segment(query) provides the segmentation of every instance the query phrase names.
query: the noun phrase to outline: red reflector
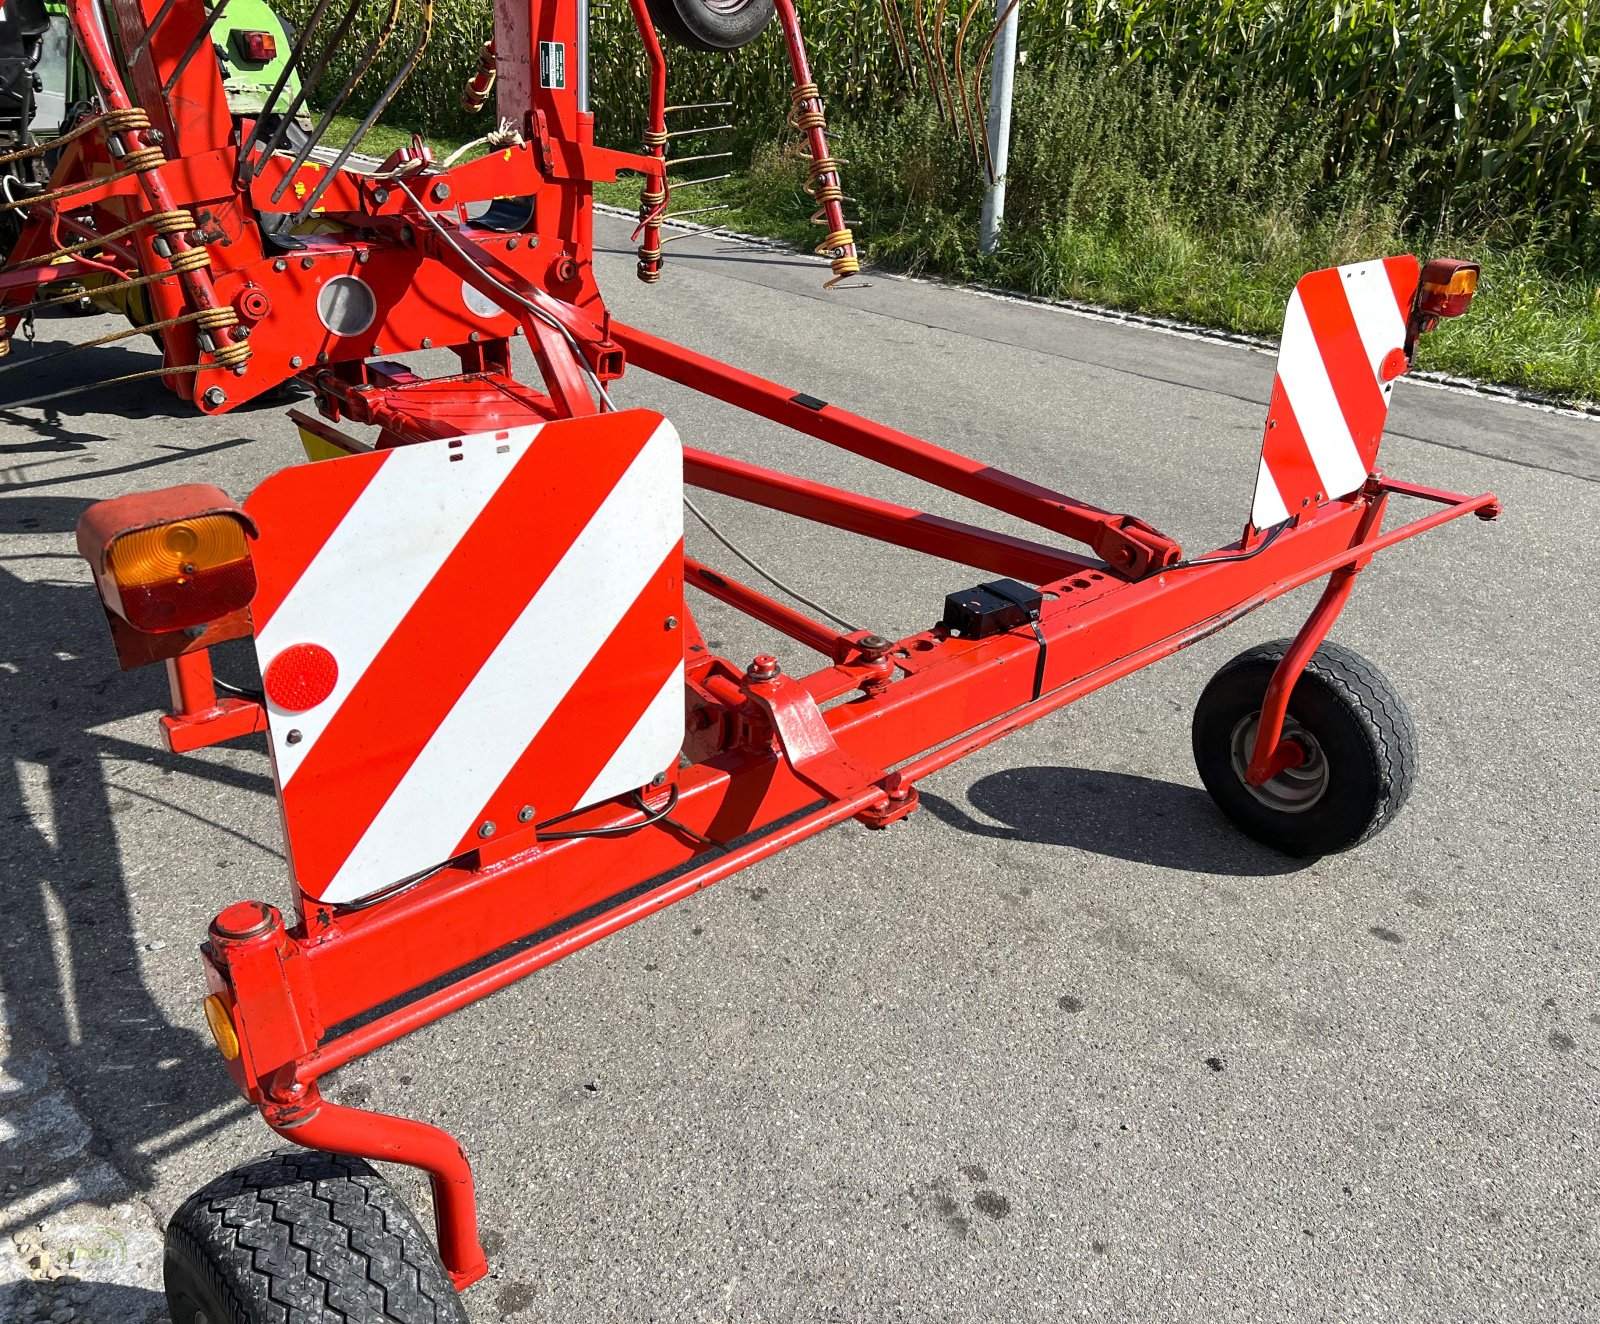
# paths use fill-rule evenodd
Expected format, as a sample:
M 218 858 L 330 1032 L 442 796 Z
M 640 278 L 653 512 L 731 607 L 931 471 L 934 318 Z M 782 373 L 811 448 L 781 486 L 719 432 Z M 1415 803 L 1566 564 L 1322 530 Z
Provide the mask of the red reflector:
M 136 629 L 149 633 L 159 633 L 188 628 L 218 620 L 250 602 L 256 591 L 256 578 L 252 562 L 247 558 L 217 566 L 199 569 L 177 579 L 117 586 L 122 616 Z
M 267 666 L 263 679 L 267 697 L 277 708 L 290 712 L 305 711 L 323 702 L 332 693 L 338 678 L 338 668 L 336 660 L 330 651 L 320 645 L 303 643 L 290 646 L 275 656 Z
M 262 62 L 269 62 L 276 58 L 276 42 L 273 33 L 262 31 L 240 31 L 238 35 L 242 55 L 248 60 Z
M 1394 348 L 1386 354 L 1380 365 L 1380 378 L 1387 383 L 1406 372 L 1409 366 L 1409 360 L 1402 348 Z

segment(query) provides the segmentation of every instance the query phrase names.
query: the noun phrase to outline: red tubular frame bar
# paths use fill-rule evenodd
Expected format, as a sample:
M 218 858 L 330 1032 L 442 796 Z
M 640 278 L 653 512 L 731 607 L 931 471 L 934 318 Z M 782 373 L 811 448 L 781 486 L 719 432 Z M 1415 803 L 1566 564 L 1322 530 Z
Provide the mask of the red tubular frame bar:
M 1472 512 L 1491 519 L 1500 509 L 1492 493 L 1469 497 L 1394 484 L 1376 474 L 1364 491 L 1316 510 L 1245 559 L 1193 562 L 1134 583 L 1085 566 L 1053 584 L 1039 623 L 1047 647 L 1043 694 L 1030 696 L 1039 645 L 1029 629 L 969 642 L 929 633 L 872 649 L 690 560 L 685 579 L 837 661 L 804 681 L 811 695 L 824 698 L 859 689 L 863 697 L 814 716 L 841 759 L 873 779 L 838 798 L 819 795 L 815 778 L 790 759 L 758 699 L 767 686 L 710 657 L 691 664 L 704 710 L 736 732 L 716 759 L 683 770 L 671 819 L 619 838 L 504 843 L 502 858 L 461 861 L 379 905 L 342 914 L 302 896 L 302 918 L 292 931 L 267 907 L 268 921 L 244 941 L 229 932 L 235 907 L 217 920 L 206 952 L 213 989 L 228 997 L 243 1051 L 231 1067 L 241 1089 L 287 1139 L 423 1168 L 434 1184 L 442 1259 L 459 1287 L 486 1271 L 476 1237 L 471 1174 L 456 1142 L 436 1127 L 327 1104 L 315 1087 L 326 1073 L 472 1003 L 799 841 L 852 817 L 878 825 L 910 805 L 915 782 L 1016 729 L 1208 635 L 1265 602 L 1325 575 L 1341 576 L 1302 634 L 1320 640 L 1360 566 L 1384 548 Z M 1402 491 L 1445 507 L 1387 534 L 1376 531 L 1387 494 Z M 493 963 L 371 1020 L 371 1011 L 498 953 Z M 635 812 L 608 804 L 576 817 L 577 827 L 631 822 Z M 687 865 L 688 869 L 614 907 L 607 900 Z M 885 654 L 901 675 L 884 684 Z M 450 920 L 468 911 L 478 918 L 468 927 Z M 714 843 L 730 843 L 697 864 Z
M 1136 579 L 1179 561 L 1181 549 L 1175 541 L 1134 517 L 1105 511 L 908 434 L 857 415 L 613 320 L 608 328 L 633 365 L 850 452 L 1084 544 L 1121 574 Z
M 276 1133 L 299 1144 L 418 1167 L 431 1177 L 441 1258 L 458 1289 L 484 1275 L 470 1166 L 457 1141 L 437 1126 L 329 1103 L 319 1089 L 325 1075 L 848 818 L 881 828 L 915 808 L 917 782 L 977 749 L 1203 637 L 1278 596 L 1327 575 L 1331 582 L 1271 681 L 1248 777 L 1264 781 L 1302 757 L 1281 726 L 1294 685 L 1375 552 L 1467 514 L 1498 515 L 1494 495 L 1465 496 L 1373 477 L 1360 492 L 1301 513 L 1285 528 L 1187 564 L 1177 542 L 1137 518 L 1101 509 L 609 319 L 592 283 L 589 208 L 591 184 L 623 167 L 646 174 L 639 274 L 657 276 L 665 198 L 666 64 L 644 0 L 629 0 L 650 69 L 648 158 L 599 150 L 571 89 L 532 88 L 535 41 L 576 39 L 575 16 L 562 0 L 496 7 L 502 94 L 515 82 L 528 145 L 455 168 L 456 203 L 431 217 L 411 183 L 452 194 L 450 178 L 416 175 L 383 190 L 343 180 L 341 195 L 359 217 L 361 236 L 310 244 L 296 267 L 262 258 L 254 273 L 285 306 L 308 308 L 311 264 L 406 266 L 405 290 L 451 294 L 459 280 L 516 316 L 541 366 L 545 394 L 509 378 L 509 321 L 497 338 L 454 341 L 464 374 L 435 382 L 340 351 L 323 369 L 307 369 L 325 414 L 378 424 L 380 447 L 458 434 L 464 417 L 485 428 L 594 412 L 588 382 L 566 339 L 520 303 L 531 289 L 566 288 L 539 301 L 572 335 L 597 380 L 621 373 L 620 346 L 638 367 L 1087 547 L 1098 560 L 700 450 L 686 451 L 685 482 L 730 498 L 1038 586 L 1045 594 L 1036 622 L 1006 633 L 963 640 L 939 627 L 896 642 L 832 627 L 690 558 L 683 581 L 822 655 L 826 664 L 804 678 L 787 677 L 769 657 L 746 669 L 711 654 L 685 611 L 687 736 L 670 812 L 648 822 L 617 800 L 572 815 L 567 829 L 632 829 L 620 835 L 541 841 L 531 824 L 345 912 L 298 893 L 292 923 L 263 903 L 239 902 L 214 919 L 204 951 L 209 989 L 227 1008 L 239 1041 L 228 1070 Z M 174 711 L 163 723 L 175 751 L 265 727 L 259 703 L 217 696 L 203 637 L 168 662 Z M 526 231 L 556 240 L 556 255 L 449 214 L 466 197 L 521 196 L 538 189 Z M 846 229 L 816 95 L 799 96 L 823 214 L 835 234 Z M 112 110 L 130 105 L 92 0 L 72 0 L 75 24 Z M 174 206 L 168 183 L 199 167 L 192 153 L 105 189 L 164 211 Z M 179 273 L 185 299 L 199 307 L 243 296 L 244 268 Z M 1388 534 L 1379 530 L 1391 493 L 1443 507 Z M 809 66 L 791 0 L 776 0 L 797 82 L 809 86 Z M 192 137 L 220 150 L 198 102 L 176 97 Z M 154 0 L 116 0 L 127 32 Z M 135 61 L 135 84 L 150 85 L 157 72 Z M 258 352 L 270 338 L 271 320 L 255 325 Z

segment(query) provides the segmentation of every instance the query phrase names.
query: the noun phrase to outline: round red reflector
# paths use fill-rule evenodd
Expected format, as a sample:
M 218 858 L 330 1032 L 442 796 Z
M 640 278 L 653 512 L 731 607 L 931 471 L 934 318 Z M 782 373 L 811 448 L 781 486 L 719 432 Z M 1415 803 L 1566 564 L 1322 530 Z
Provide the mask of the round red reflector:
M 1404 350 L 1400 348 L 1394 348 L 1386 354 L 1380 365 L 1380 376 L 1385 382 L 1391 381 L 1408 370 L 1409 362 Z
M 321 645 L 303 643 L 290 646 L 275 656 L 267 666 L 263 677 L 266 695 L 275 706 L 289 712 L 305 711 L 323 702 L 333 692 L 338 676 L 338 665 L 332 653 Z

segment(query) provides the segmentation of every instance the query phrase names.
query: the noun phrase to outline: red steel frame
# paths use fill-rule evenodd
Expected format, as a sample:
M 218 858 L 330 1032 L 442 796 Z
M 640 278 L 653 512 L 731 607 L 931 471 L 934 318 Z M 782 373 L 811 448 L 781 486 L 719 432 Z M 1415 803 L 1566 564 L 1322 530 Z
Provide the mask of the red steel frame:
M 1037 586 L 1045 595 L 1036 625 L 976 640 L 935 629 L 895 641 L 835 629 L 691 559 L 685 583 L 748 614 L 822 657 L 818 669 L 793 677 L 765 656 L 746 667 L 713 655 L 687 619 L 687 763 L 672 785 L 644 792 L 657 819 L 616 801 L 577 814 L 570 828 L 639 826 L 630 834 L 555 841 L 511 832 L 390 896 L 343 911 L 297 891 L 292 912 L 244 901 L 217 916 L 204 949 L 209 989 L 225 1006 L 239 1043 L 228 1069 L 274 1131 L 300 1144 L 416 1166 L 432 1178 L 441 1257 L 458 1288 L 483 1276 L 470 1168 L 458 1143 L 439 1127 L 333 1103 L 320 1090 L 328 1073 L 845 819 L 880 828 L 912 812 L 920 780 L 984 745 L 1220 629 L 1265 602 L 1325 576 L 1330 583 L 1271 681 L 1248 778 L 1258 784 L 1300 760 L 1300 748 L 1281 734 L 1290 691 L 1374 553 L 1461 516 L 1499 514 L 1494 495 L 1465 496 L 1397 482 L 1375 471 L 1361 490 L 1302 512 L 1289 524 L 1188 562 L 1174 541 L 1135 517 L 1107 512 L 611 320 L 591 276 L 590 186 L 624 167 L 645 175 L 640 275 L 659 274 L 666 66 L 641 0 L 631 0 L 653 71 L 647 157 L 600 150 L 572 89 L 537 88 L 537 41 L 577 41 L 572 0 L 499 0 L 496 25 L 500 110 L 523 126 L 528 146 L 385 190 L 354 174 L 328 188 L 329 218 L 361 229 L 313 237 L 306 252 L 275 259 L 253 232 L 207 66 L 195 65 L 187 100 L 157 96 L 166 65 L 196 30 L 200 0 L 178 0 L 184 24 L 151 40 L 133 73 L 174 154 L 167 164 L 134 180 L 160 208 L 207 199 L 238 247 L 204 279 L 156 285 L 158 309 L 261 292 L 271 311 L 254 319 L 255 360 L 224 408 L 297 371 L 315 387 L 324 415 L 378 426 L 381 447 L 597 410 L 588 379 L 618 376 L 624 361 L 1033 525 L 1086 551 L 1002 534 L 699 450 L 685 452 L 688 485 Z M 369 345 L 333 344 L 322 364 L 306 364 L 301 345 L 322 265 L 331 273 L 366 272 L 385 309 L 377 337 L 386 351 L 450 343 L 462 358 L 459 376 L 424 381 L 397 364 L 370 362 Z M 205 646 L 243 626 L 145 653 L 132 660 L 166 660 L 174 694 L 166 739 L 180 751 L 264 728 L 259 704 L 216 696 Z M 454 203 L 511 192 L 535 199 L 523 231 L 475 230 Z M 468 337 L 469 320 L 436 308 L 464 280 L 506 310 L 493 334 Z M 545 379 L 545 393 L 510 378 L 508 343 L 514 327 L 529 337 Z M 1441 508 L 1397 529 L 1381 531 L 1389 496 L 1413 497 Z M 115 0 L 123 33 L 141 32 L 158 0 Z M 792 6 L 777 6 L 800 84 L 810 82 Z M 121 69 L 89 36 L 103 86 L 121 87 Z M 269 207 L 276 160 L 249 184 L 253 205 Z M 804 96 L 814 151 L 826 155 L 818 97 Z M 222 378 L 210 369 L 196 376 L 195 394 Z M 172 179 L 201 189 L 164 193 Z

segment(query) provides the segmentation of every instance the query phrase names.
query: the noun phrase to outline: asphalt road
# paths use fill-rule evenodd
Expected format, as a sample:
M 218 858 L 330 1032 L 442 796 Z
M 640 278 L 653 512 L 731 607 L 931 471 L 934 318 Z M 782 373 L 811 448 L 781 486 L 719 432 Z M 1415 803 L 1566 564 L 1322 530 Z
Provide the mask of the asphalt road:
M 1600 1319 L 1600 952 L 1589 896 L 1597 850 L 1597 589 L 1586 539 L 1600 518 L 1600 424 L 1402 383 L 1381 462 L 1399 477 L 1505 499 L 1499 525 L 1466 520 L 1382 555 L 1365 575 L 1335 637 L 1381 663 L 1410 702 L 1423 743 L 1420 785 L 1397 823 L 1358 852 L 1303 865 L 1232 831 L 1200 789 L 1187 744 L 1193 700 L 1232 653 L 1293 631 L 1312 600 L 1306 591 L 947 770 L 925 785 L 925 811 L 888 833 L 838 828 L 340 1073 L 329 1093 L 456 1128 L 475 1161 L 493 1275 L 467 1295 L 473 1321 L 1541 1321 Z M 0 1319 L 57 1311 L 112 1324 L 161 1319 L 157 1225 L 193 1187 L 270 1146 L 267 1132 L 232 1094 L 203 1027 L 197 944 L 212 913 L 241 897 L 285 898 L 277 816 L 263 747 L 252 741 L 178 760 L 158 745 L 159 668 L 119 676 L 71 529 L 91 499 L 200 479 L 242 495 L 299 452 L 280 405 L 197 419 L 151 386 L 0 416 L 0 989 L 9 1041 L 0 1097 Z M 621 317 L 1096 502 L 1140 514 L 1202 552 L 1233 537 L 1247 510 L 1273 361 L 1261 353 L 905 281 L 824 296 L 817 263 L 711 238 L 673 244 L 666 284 L 637 286 L 619 225 L 603 222 L 602 272 Z M 973 573 L 705 498 L 732 533 L 830 606 L 886 635 L 924 628 Z M 662 409 L 691 442 L 958 516 L 966 504 L 636 373 L 617 395 Z M 148 365 L 143 353 L 112 347 L 30 377 L 29 388 Z M 711 603 L 700 614 L 707 636 L 738 661 L 775 642 Z M 691 552 L 735 570 L 722 549 L 691 529 Z M 253 680 L 236 646 L 218 664 L 223 675 Z M 74 1249 L 80 1285 L 48 1277 Z M 86 334 L 92 324 L 49 323 L 42 337 Z

